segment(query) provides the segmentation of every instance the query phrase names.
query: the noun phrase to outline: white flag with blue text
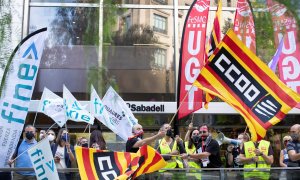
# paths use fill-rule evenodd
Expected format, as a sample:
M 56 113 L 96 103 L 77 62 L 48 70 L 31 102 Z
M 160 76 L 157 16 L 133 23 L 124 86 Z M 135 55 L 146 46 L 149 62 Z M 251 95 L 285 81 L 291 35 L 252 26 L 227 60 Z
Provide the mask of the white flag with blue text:
M 0 119 L 0 139 L 1 145 L 0 152 L 1 156 L 0 161 L 0 168 L 8 167 L 7 163 L 15 150 L 20 136 L 22 133 L 23 128 L 29 109 L 30 102 L 38 73 L 39 66 L 43 52 L 45 39 L 47 35 L 47 28 L 43 28 L 30 34 L 23 39 L 13 51 L 8 61 L 2 78 L 0 92 L 1 96 L 0 105 L 0 110 L 1 114 Z
M 52 91 L 45 87 L 43 91 L 43 93 L 41 99 L 39 103 L 38 112 L 39 112 L 43 113 L 51 118 L 62 128 L 66 121 L 64 108 L 63 105 L 63 98 L 62 98 L 54 93 Z
M 132 136 L 132 126 L 138 123 L 138 121 L 134 116 L 133 114 L 124 101 L 115 90 L 111 87 L 107 90 L 107 91 L 105 95 L 102 100 L 104 107 L 108 113 L 110 117 L 110 121 L 113 125 L 118 131 L 117 135 L 118 134 L 123 140 L 127 141 L 128 137 Z
M 86 106 L 82 106 L 71 93 L 64 85 L 63 88 L 63 97 L 65 113 L 66 120 L 72 120 L 76 122 L 85 122 L 90 124 L 94 124 L 94 117 L 86 110 Z
M 93 86 L 91 86 L 90 108 L 90 112 L 91 114 L 108 128 L 114 132 L 115 133 L 117 133 L 118 132 L 116 128 L 113 123 L 111 123 L 109 114 L 108 113 L 105 108 L 103 103 Z
M 53 157 L 48 138 L 45 138 L 39 142 L 28 150 L 28 154 L 30 158 L 34 170 L 36 175 L 37 180 L 49 179 L 54 180 L 59 180 L 59 178 L 55 163 Z

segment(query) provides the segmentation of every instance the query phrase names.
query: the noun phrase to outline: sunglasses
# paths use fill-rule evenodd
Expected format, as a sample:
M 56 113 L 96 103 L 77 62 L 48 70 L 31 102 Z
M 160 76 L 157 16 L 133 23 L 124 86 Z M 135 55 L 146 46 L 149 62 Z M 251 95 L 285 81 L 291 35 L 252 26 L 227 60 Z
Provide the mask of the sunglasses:
M 204 133 L 203 134 L 208 132 L 206 131 L 199 131 L 200 134 Z

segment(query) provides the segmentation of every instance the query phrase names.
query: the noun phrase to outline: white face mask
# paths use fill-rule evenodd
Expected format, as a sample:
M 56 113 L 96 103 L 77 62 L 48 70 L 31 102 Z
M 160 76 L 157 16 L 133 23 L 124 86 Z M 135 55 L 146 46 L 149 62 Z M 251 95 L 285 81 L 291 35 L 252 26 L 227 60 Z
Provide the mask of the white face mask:
M 50 142 L 54 140 L 55 139 L 54 135 L 49 134 L 47 137 Z

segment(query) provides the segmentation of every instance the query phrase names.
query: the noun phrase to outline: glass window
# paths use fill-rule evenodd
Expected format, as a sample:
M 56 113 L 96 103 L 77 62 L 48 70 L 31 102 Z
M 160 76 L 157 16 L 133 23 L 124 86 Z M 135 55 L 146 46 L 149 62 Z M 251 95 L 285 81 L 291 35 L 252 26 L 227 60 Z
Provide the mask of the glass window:
M 154 56 L 155 58 L 155 66 L 159 67 L 157 68 L 161 68 L 165 67 L 166 63 L 165 65 L 166 61 L 166 50 L 164 49 L 157 49 L 155 52 Z
M 131 16 L 126 16 L 125 19 L 125 28 L 127 32 L 131 26 Z
M 44 51 L 40 66 L 39 75 L 37 78 L 35 89 L 35 95 L 40 94 L 43 90 L 44 86 L 55 92 L 62 92 L 62 85 L 64 84 L 69 88 L 71 92 L 84 93 L 87 91 L 92 78 L 98 79 L 92 76 L 98 73 L 92 73 L 97 70 L 98 64 L 99 18 L 99 8 L 68 7 L 30 7 L 29 24 L 29 33 L 41 28 L 44 27 L 48 27 L 48 36 L 46 40 Z
M 167 36 L 164 34 L 156 33 L 152 25 L 154 20 L 150 18 L 157 10 L 141 9 L 129 9 L 118 14 L 121 17 L 126 17 L 123 23 L 117 23 L 113 31 L 112 41 L 104 43 L 107 53 L 103 60 L 103 65 L 107 71 L 108 76 L 113 79 L 113 81 L 123 99 L 129 101 L 170 101 L 175 100 L 175 72 L 173 56 L 173 45 L 172 36 Z M 172 10 L 162 10 L 166 14 L 172 14 Z M 127 31 L 125 31 L 126 22 L 132 26 L 129 26 Z M 169 24 L 170 33 L 172 33 L 172 23 Z M 129 16 L 131 20 L 129 22 Z
M 154 28 L 153 26 L 154 31 L 156 31 L 162 33 L 167 34 L 167 18 L 156 14 L 154 14 Z
M 167 0 L 153 0 L 153 1 L 158 3 L 161 4 L 165 5 L 168 4 Z

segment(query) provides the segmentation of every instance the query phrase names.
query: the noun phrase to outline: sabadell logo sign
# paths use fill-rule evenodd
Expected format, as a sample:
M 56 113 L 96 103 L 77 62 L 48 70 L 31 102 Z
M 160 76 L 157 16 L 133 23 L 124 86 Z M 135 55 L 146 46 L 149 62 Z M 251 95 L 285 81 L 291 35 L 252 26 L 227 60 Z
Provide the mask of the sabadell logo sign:
M 141 103 L 136 104 L 134 103 L 127 103 L 128 106 L 132 112 L 164 112 L 165 110 L 165 105 L 163 104 L 152 104 L 152 105 Z

